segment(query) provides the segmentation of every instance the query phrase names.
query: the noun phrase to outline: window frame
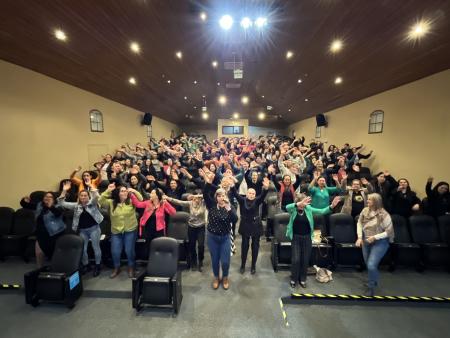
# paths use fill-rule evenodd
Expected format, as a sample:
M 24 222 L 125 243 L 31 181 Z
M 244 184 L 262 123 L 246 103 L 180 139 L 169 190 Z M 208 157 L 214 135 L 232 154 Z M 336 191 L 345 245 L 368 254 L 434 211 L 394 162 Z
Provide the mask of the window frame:
M 315 138 L 321 138 L 321 134 L 322 128 L 321 126 L 316 126 L 315 133 Z
M 245 126 L 237 126 L 223 125 L 222 128 L 222 135 L 244 135 L 245 130 Z M 224 132 L 224 128 L 232 128 L 232 133 L 226 133 Z M 241 128 L 237 130 L 239 131 L 243 131 L 241 133 L 237 132 L 235 132 L 236 128 Z
M 371 134 L 383 133 L 384 127 L 384 111 L 379 109 L 374 111 L 370 114 L 369 121 L 368 133 Z M 378 117 L 382 116 L 381 117 L 381 118 Z
M 104 132 L 104 126 L 103 115 L 101 111 L 97 109 L 91 109 L 89 112 L 89 117 L 90 131 L 93 132 Z

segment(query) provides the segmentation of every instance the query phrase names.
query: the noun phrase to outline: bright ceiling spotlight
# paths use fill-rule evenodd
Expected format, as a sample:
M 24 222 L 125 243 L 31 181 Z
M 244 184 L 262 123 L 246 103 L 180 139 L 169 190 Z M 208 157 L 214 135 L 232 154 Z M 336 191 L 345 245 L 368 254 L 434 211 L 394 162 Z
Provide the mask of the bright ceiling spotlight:
M 131 41 L 130 46 L 131 51 L 137 54 L 140 53 L 141 49 L 140 50 L 140 45 L 136 42 L 132 42 Z
M 291 51 L 287 51 L 286 53 L 286 57 L 287 59 L 291 59 L 293 57 L 294 53 Z
M 246 105 L 247 104 L 249 103 L 249 99 L 248 96 L 242 96 L 241 100 L 242 104 Z
M 220 26 L 225 30 L 229 30 L 232 27 L 233 23 L 233 19 L 229 14 L 222 16 L 219 21 Z
M 220 105 L 225 105 L 227 103 L 227 99 L 226 96 L 222 95 L 220 97 L 219 95 L 218 101 Z
M 187 100 L 187 96 L 184 96 L 184 100 Z
M 211 64 L 213 68 L 217 68 L 218 64 L 218 63 L 215 59 L 214 62 L 213 60 Z
M 128 81 L 130 84 L 135 85 L 137 84 L 137 82 L 135 78 L 134 77 L 130 77 Z
M 207 20 L 207 16 L 206 12 L 201 12 L 200 14 L 200 18 L 202 21 L 206 21 Z
M 179 59 L 182 59 L 182 52 L 181 51 L 177 51 L 176 53 L 176 57 Z
M 167 83 L 170 84 L 171 82 L 171 80 L 167 80 Z
M 255 22 L 256 27 L 261 28 L 267 25 L 267 18 L 263 17 L 258 17 Z
M 301 84 L 299 83 L 302 83 L 302 79 L 299 79 L 298 78 L 297 83 Z
M 60 30 L 61 29 L 57 29 L 54 31 L 54 35 L 58 40 L 65 41 L 67 40 L 67 36 L 64 31 Z
M 259 112 L 258 117 L 259 120 L 264 120 L 265 118 L 265 113 L 263 112 Z
M 341 50 L 343 46 L 343 42 L 341 40 L 337 39 L 333 41 L 330 46 L 330 50 L 332 53 L 336 53 L 340 51 Z
M 431 23 L 428 21 L 422 20 L 415 23 L 411 28 L 407 36 L 408 40 L 417 40 L 421 38 L 429 32 Z
M 206 120 L 207 119 L 209 118 L 209 114 L 207 112 L 203 112 L 202 115 L 202 119 Z
M 198 83 L 195 79 L 193 83 L 193 84 L 197 84 Z
M 251 27 L 252 26 L 252 22 L 250 18 L 246 17 L 245 17 L 241 20 L 240 24 L 242 28 L 247 29 Z
M 233 114 L 233 118 L 235 119 L 239 119 L 239 113 L 238 112 L 234 112 Z
M 336 84 L 341 84 L 342 82 L 343 81 L 341 77 L 336 77 L 335 81 L 333 82 Z

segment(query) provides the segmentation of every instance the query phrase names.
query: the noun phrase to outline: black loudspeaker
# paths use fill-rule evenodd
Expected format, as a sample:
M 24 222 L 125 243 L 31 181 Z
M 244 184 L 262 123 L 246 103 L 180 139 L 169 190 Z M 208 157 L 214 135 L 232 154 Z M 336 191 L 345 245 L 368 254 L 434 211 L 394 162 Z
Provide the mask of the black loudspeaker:
M 316 118 L 317 126 L 319 127 L 323 126 L 327 126 L 326 116 L 325 118 L 324 114 L 318 114 L 317 116 L 316 114 Z
M 147 126 L 151 125 L 152 121 L 152 114 L 150 113 L 145 113 L 142 119 L 142 125 L 147 125 Z

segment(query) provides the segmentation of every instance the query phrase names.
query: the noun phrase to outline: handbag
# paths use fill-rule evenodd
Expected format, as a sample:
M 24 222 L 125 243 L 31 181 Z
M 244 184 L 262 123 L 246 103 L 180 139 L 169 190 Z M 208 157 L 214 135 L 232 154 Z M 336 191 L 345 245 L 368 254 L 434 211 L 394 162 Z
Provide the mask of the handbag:
M 327 283 L 333 280 L 332 273 L 330 270 L 324 268 L 320 268 L 316 265 L 312 266 L 316 269 L 316 280 L 321 283 Z

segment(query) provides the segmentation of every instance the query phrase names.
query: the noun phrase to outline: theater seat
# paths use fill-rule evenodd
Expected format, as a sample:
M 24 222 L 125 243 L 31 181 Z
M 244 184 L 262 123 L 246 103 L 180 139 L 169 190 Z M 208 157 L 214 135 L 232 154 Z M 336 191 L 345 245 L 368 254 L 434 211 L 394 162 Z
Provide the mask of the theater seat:
M 391 215 L 392 220 L 395 234 L 394 239 L 394 243 L 391 244 L 392 256 L 392 263 L 390 267 L 390 271 L 394 271 L 397 266 L 411 266 L 416 267 L 419 271 L 422 270 L 421 263 L 421 250 L 420 245 L 412 242 L 407 223 L 407 219 L 402 216 L 398 215 Z
M 274 235 L 274 228 L 273 230 L 274 224 L 274 218 L 276 214 L 280 212 L 279 208 L 278 197 L 277 195 L 273 195 L 267 198 L 267 205 L 268 209 L 267 216 L 266 233 L 266 237 L 268 238 Z
M 83 291 L 82 280 L 79 271 L 79 267 L 83 249 L 83 239 L 79 236 L 71 234 L 66 234 L 57 239 L 50 266 L 46 266 L 36 270 L 29 272 L 24 275 L 26 303 L 34 306 L 38 306 L 41 300 L 65 304 L 70 309 L 75 306 L 75 302 L 81 295 Z
M 356 267 L 357 268 L 362 269 L 364 265 L 364 262 L 361 248 L 356 247 L 355 243 L 356 241 L 356 226 L 351 215 L 340 213 L 332 214 L 329 219 L 330 227 L 330 236 L 334 244 L 333 263 L 333 267 L 344 266 Z
M 450 215 L 447 214 L 447 215 L 440 216 L 438 219 L 439 230 L 441 239 L 448 245 L 450 245 Z
M 1 256 L 19 256 L 23 257 L 26 262 L 28 262 L 28 257 L 26 251 L 28 239 L 33 233 L 35 229 L 35 218 L 33 210 L 25 209 L 21 208 L 14 212 L 13 222 L 10 233 L 6 235 L 0 237 Z
M 286 235 L 287 224 L 289 223 L 289 213 L 279 213 L 274 216 L 274 237 L 272 241 L 271 250 L 271 255 L 272 265 L 275 272 L 278 272 L 279 268 L 289 268 L 291 265 L 291 241 Z
M 418 215 L 416 216 L 411 216 L 409 220 L 413 241 L 421 246 L 422 250 L 423 260 L 425 267 L 430 267 L 443 266 L 448 267 L 450 264 L 449 246 L 441 239 L 438 227 L 433 217 L 426 215 Z
M 190 257 L 188 247 L 189 243 L 188 234 L 188 227 L 189 213 L 181 211 L 177 211 L 174 215 L 170 216 L 167 232 L 167 236 L 176 239 L 179 245 L 179 254 L 178 261 L 181 262 L 186 263 L 187 266 L 190 267 Z
M 7 207 L 0 207 L 0 259 L 3 260 L 5 254 L 3 248 L 4 244 L 2 243 L 4 237 L 9 235 L 11 232 L 13 223 L 14 213 L 14 209 Z
M 182 193 L 181 200 L 186 201 L 188 200 L 188 197 L 192 194 L 188 193 L 184 193 L 183 195 Z M 189 206 L 182 206 L 181 208 L 181 212 L 182 211 L 189 213 Z M 175 204 L 174 206 L 176 206 Z
M 174 238 L 164 237 L 153 239 L 150 245 L 150 252 L 146 269 L 132 279 L 132 307 L 138 312 L 145 306 L 160 306 L 171 307 L 176 315 L 179 311 L 182 299 L 182 293 L 181 274 L 177 269 L 179 243 Z

